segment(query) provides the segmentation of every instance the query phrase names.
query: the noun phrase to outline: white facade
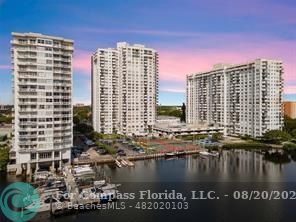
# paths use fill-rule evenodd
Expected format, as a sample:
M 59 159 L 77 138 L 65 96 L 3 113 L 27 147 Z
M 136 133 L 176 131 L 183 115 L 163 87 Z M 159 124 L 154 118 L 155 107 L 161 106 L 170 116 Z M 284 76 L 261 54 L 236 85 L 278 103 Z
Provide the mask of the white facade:
M 117 48 L 99 49 L 92 55 L 92 100 L 93 126 L 95 131 L 108 134 L 115 133 L 131 135 L 132 134 L 140 135 L 145 134 L 150 130 L 155 123 L 156 115 L 156 110 L 158 91 L 158 55 L 156 51 L 139 44 L 131 45 L 125 42 L 117 43 Z
M 13 150 L 15 153 L 15 163 L 23 165 L 26 164 L 37 169 L 43 164 L 50 164 L 56 167 L 71 160 L 72 134 L 72 65 L 73 41 L 57 37 L 43 35 L 35 33 L 12 33 L 13 38 L 11 42 L 12 46 L 13 84 L 14 106 L 14 139 Z
M 283 79 L 282 80 L 283 70 L 282 61 L 259 59 L 256 60 L 245 64 L 235 65 L 224 65 L 216 66 L 211 71 L 193 74 L 187 76 L 187 106 L 186 113 L 187 123 L 198 125 L 203 124 L 221 126 L 225 128 L 227 134 L 234 135 L 249 135 L 253 137 L 260 137 L 267 131 L 277 129 L 281 129 L 283 124 L 282 103 Z

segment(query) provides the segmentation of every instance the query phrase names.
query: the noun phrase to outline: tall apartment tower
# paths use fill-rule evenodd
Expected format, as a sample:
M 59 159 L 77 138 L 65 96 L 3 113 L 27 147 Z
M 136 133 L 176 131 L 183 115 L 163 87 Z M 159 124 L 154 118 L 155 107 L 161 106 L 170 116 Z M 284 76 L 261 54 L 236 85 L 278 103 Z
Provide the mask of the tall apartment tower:
M 39 169 L 37 168 L 44 166 L 60 167 L 64 163 L 71 161 L 72 133 L 72 67 L 73 41 L 58 37 L 49 36 L 35 33 L 12 33 L 11 50 L 12 55 L 13 77 L 14 113 L 14 137 L 12 157 L 12 161 L 28 170 L 32 168 Z
M 115 133 L 129 135 L 143 135 L 148 133 L 151 128 L 155 123 L 156 117 L 156 108 L 158 97 L 158 53 L 153 49 L 147 48 L 143 45 L 138 44 L 130 45 L 124 42 L 117 43 L 117 48 L 99 49 L 92 55 L 92 94 L 93 128 L 98 132 L 108 134 Z
M 187 80 L 187 122 L 193 124 L 198 125 L 203 124 L 221 126 L 225 128 L 225 133 L 231 135 L 248 135 L 254 137 L 259 137 L 269 130 L 281 129 L 283 124 L 282 101 L 283 81 L 282 77 L 283 73 L 282 61 L 258 59 L 248 63 L 236 65 L 228 65 L 222 64 L 214 66 L 213 70 L 206 72 L 188 75 Z

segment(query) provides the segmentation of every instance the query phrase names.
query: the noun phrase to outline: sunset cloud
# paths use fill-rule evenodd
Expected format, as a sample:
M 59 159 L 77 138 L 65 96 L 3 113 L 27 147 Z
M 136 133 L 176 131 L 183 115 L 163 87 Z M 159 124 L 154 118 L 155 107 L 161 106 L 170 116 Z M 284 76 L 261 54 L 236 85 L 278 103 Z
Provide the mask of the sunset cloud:
M 296 84 L 294 85 L 284 87 L 284 94 L 296 94 Z
M 75 101 L 90 101 L 91 55 L 98 48 L 116 47 L 116 42 L 124 41 L 133 44 L 138 43 L 157 50 L 159 54 L 159 96 L 161 104 L 179 104 L 185 101 L 186 74 L 210 70 L 215 63 L 229 63 L 234 64 L 247 62 L 257 58 L 278 59 L 283 61 L 284 67 L 285 93 L 296 100 L 295 92 L 296 80 L 296 33 L 295 29 L 296 19 L 295 13 L 296 9 L 295 1 L 289 0 L 278 1 L 274 0 L 210 0 L 206 1 L 196 0 L 130 1 L 119 1 L 115 3 L 111 1 L 105 1 L 102 5 L 97 1 L 76 1 L 72 4 L 66 1 L 57 1 L 53 8 L 52 1 L 44 0 L 42 4 L 35 1 L 28 5 L 25 1 L 8 0 L 0 0 L 0 19 L 1 23 L 0 38 L 1 51 L 0 56 L 0 92 L 6 92 L 11 93 L 11 85 L 10 48 L 11 32 L 35 32 L 67 38 L 74 40 L 73 72 L 73 95 Z M 21 14 L 15 8 L 16 4 L 26 14 Z M 9 96 L 3 96 L 4 100 L 8 101 Z
M 160 91 L 164 92 L 177 93 L 186 93 L 186 89 L 182 88 L 177 89 L 179 88 L 160 88 Z
M 73 61 L 73 67 L 75 72 L 78 72 L 86 75 L 90 75 L 91 71 L 91 54 L 90 52 L 82 51 L 77 51 L 74 56 Z
M 11 69 L 11 66 L 9 65 L 0 65 L 0 69 L 5 69 L 3 70 Z
M 243 38 L 240 39 L 236 37 L 236 45 L 226 45 L 228 46 L 217 48 L 212 48 L 190 47 L 188 42 L 188 48 L 185 44 L 184 48 L 173 47 L 169 49 L 159 49 L 160 69 L 160 80 L 168 80 L 173 79 L 181 81 L 185 81 L 187 74 L 210 70 L 214 64 L 221 63 L 237 64 L 251 61 L 257 58 L 275 59 L 283 61 L 284 67 L 284 78 L 285 82 L 296 81 L 296 41 L 288 41 L 264 40 L 259 40 L 256 42 L 249 42 Z M 230 35 L 225 41 L 233 41 L 233 39 Z

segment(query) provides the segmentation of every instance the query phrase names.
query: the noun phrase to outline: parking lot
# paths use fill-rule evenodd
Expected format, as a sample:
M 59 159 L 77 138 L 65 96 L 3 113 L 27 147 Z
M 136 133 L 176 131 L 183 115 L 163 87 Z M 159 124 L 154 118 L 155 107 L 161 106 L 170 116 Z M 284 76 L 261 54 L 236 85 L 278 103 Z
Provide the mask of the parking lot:
M 145 138 L 125 139 L 117 139 L 99 140 L 95 143 L 82 135 L 76 135 L 74 140 L 75 150 L 79 153 L 75 156 L 76 160 L 83 161 L 95 161 L 106 162 L 114 159 L 114 157 L 122 157 L 129 156 L 127 157 L 140 156 L 154 154 L 158 154 L 170 152 L 183 151 L 195 150 L 199 148 L 199 145 L 194 144 L 189 141 L 166 139 L 149 139 Z

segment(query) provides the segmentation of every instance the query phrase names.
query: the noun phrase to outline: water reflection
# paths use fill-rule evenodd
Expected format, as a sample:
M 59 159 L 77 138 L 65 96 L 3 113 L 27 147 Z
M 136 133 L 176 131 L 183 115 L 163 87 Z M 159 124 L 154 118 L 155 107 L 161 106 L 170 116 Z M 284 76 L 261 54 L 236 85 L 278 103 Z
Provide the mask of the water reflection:
M 276 164 L 265 160 L 262 154 L 254 152 L 249 152 L 242 150 L 224 151 L 220 157 L 201 157 L 187 156 L 183 158 L 164 159 L 140 161 L 136 162 L 135 167 L 129 167 L 117 168 L 113 165 L 98 166 L 112 179 L 112 182 L 121 183 L 120 192 L 135 192 L 148 189 L 155 192 L 160 192 L 173 189 L 185 193 L 191 190 L 212 190 L 222 194 L 230 194 L 235 190 L 295 190 L 295 184 L 285 182 L 288 181 L 295 181 L 296 177 L 296 165 L 294 161 L 284 165 Z M 184 211 L 143 211 L 130 208 L 120 211 L 103 210 L 83 212 L 55 218 L 44 219 L 44 221 L 56 221 L 60 222 L 81 221 L 94 221 L 98 220 L 107 221 L 161 221 L 165 220 L 172 221 L 196 221 L 197 218 L 204 221 L 293 221 L 295 202 L 293 201 L 278 200 L 272 201 L 265 200 L 259 201 L 232 200 L 228 198 L 215 201 L 190 201 L 190 210 Z M 14 176 L 7 176 L 4 173 L 0 178 L 0 187 L 17 180 Z
M 194 174 L 199 175 L 199 179 L 205 181 L 230 181 L 228 182 L 235 181 L 259 181 L 282 181 L 282 171 L 283 165 L 273 163 L 269 161 L 264 160 L 264 156 L 257 152 L 251 152 L 243 150 L 237 150 L 233 151 L 224 151 L 220 157 L 206 157 L 188 158 L 186 162 L 188 178 L 193 176 Z

